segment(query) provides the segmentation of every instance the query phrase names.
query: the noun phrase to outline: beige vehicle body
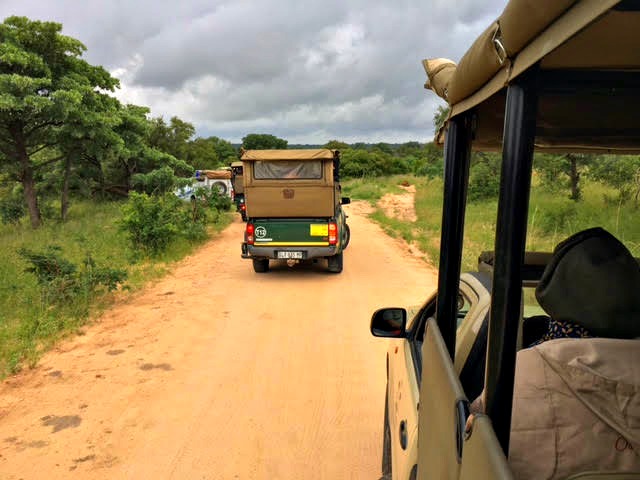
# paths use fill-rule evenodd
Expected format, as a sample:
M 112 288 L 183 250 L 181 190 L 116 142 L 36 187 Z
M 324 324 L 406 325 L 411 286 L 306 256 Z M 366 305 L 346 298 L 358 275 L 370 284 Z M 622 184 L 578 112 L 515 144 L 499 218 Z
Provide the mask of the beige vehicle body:
M 523 334 L 522 285 L 533 152 L 640 154 L 640 2 L 633 0 L 510 0 L 499 18 L 486 29 L 457 64 L 441 57 L 422 61 L 428 76 L 426 86 L 450 104 L 450 115 L 435 139 L 445 146 L 444 199 L 437 304 L 431 318 L 428 314 L 418 347 L 412 347 L 405 337 L 413 324 L 405 331 L 407 312 L 401 308 L 382 309 L 375 313 L 371 325 L 373 335 L 401 339 L 390 349 L 389 369 L 389 383 L 385 445 L 405 433 L 404 447 L 390 448 L 388 463 L 383 462 L 383 477 L 406 480 L 480 480 L 516 478 L 508 461 L 516 354 Z M 460 277 L 470 150 L 502 151 L 501 185 L 495 235 L 495 261 L 489 305 L 489 336 L 486 351 L 486 373 L 483 379 L 483 412 L 470 414 L 469 405 L 475 398 L 467 392 L 461 378 L 478 317 L 469 312 L 458 325 L 456 296 L 473 282 Z M 640 471 L 607 469 L 595 464 L 571 466 L 571 458 L 543 458 L 546 463 L 562 462 L 571 474 L 549 478 L 568 480 L 640 480 Z M 582 419 L 569 416 L 561 419 L 568 429 L 579 426 Z M 538 449 L 531 445 L 529 465 L 536 465 Z M 607 337 L 614 341 L 639 341 L 634 337 Z M 415 370 L 415 348 L 419 348 L 420 368 Z M 631 421 L 637 433 L 637 415 Z M 597 391 L 607 398 L 604 386 Z M 479 299 L 476 308 L 487 303 Z
M 243 258 L 252 258 L 256 272 L 265 272 L 268 268 L 269 259 L 287 260 L 290 265 L 303 261 L 327 258 L 329 272 L 340 273 L 343 267 L 343 252 L 349 242 L 350 233 L 342 206 L 350 201 L 342 196 L 339 178 L 339 151 L 326 149 L 286 150 L 250 150 L 242 152 L 244 199 L 246 209 L 247 225 L 242 251 Z

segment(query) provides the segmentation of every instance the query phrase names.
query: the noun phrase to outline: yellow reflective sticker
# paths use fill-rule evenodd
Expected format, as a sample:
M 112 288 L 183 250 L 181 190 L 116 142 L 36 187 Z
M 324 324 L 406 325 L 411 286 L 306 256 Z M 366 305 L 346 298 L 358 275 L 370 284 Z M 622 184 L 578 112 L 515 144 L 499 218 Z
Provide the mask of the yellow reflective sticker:
M 328 224 L 310 224 L 310 236 L 328 236 Z

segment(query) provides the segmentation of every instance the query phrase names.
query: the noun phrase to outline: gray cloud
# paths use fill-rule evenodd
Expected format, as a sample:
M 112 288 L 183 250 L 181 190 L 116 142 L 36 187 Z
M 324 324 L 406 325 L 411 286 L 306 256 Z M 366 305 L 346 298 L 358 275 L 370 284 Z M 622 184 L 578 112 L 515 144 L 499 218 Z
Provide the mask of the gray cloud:
M 271 133 L 295 142 L 323 143 L 332 138 L 348 141 L 426 141 L 433 135 L 432 117 L 440 101 L 421 87 L 426 79 L 419 60 L 428 57 L 447 57 L 458 60 L 481 31 L 498 15 L 507 1 L 445 0 L 403 0 L 392 2 L 358 0 L 311 2 L 298 2 L 291 0 L 188 0 L 176 1 L 70 0 L 3 0 L 0 4 L 0 16 L 18 15 L 64 23 L 64 33 L 79 39 L 87 46 L 86 60 L 104 66 L 121 79 L 122 87 L 117 95 L 122 101 L 150 106 L 154 116 L 177 116 L 196 125 L 198 135 L 214 135 L 234 141 L 251 132 Z

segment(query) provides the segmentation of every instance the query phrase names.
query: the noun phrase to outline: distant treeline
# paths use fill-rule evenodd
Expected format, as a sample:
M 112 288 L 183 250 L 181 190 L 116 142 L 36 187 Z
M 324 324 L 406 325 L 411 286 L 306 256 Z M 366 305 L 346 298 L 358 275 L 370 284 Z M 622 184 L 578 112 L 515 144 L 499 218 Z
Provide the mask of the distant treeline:
M 128 197 L 131 191 L 156 194 L 170 191 L 178 185 L 181 178 L 192 176 L 195 169 L 211 169 L 229 165 L 238 155 L 239 147 L 250 149 L 292 148 L 285 139 L 263 133 L 248 133 L 239 146 L 215 136 L 197 138 L 194 125 L 175 116 L 166 121 L 161 117 L 151 117 L 148 107 L 123 104 L 112 95 L 120 82 L 102 67 L 91 65 L 81 58 L 87 48 L 77 40 L 61 34 L 62 25 L 52 22 L 32 21 L 24 17 L 8 17 L 0 26 L 0 218 L 8 224 L 27 214 L 34 229 L 41 225 L 44 209 L 50 218 L 54 207 L 59 210 L 58 218 L 64 221 L 73 198 L 107 200 Z M 342 151 L 342 175 L 346 178 L 378 177 L 396 174 L 411 174 L 430 177 L 441 176 L 443 171 L 442 149 L 430 143 L 348 143 L 333 139 L 322 146 Z M 571 155 L 561 156 L 537 156 L 535 166 L 541 180 L 547 182 L 550 188 L 566 188 L 572 200 L 580 200 L 580 177 L 586 175 L 617 188 L 622 202 L 631 199 L 637 202 L 640 185 L 638 157 L 628 157 L 619 161 L 610 156 Z M 474 153 L 472 158 L 470 200 L 497 195 L 499 155 Z M 449 112 L 441 107 L 434 117 L 434 125 L 440 126 Z

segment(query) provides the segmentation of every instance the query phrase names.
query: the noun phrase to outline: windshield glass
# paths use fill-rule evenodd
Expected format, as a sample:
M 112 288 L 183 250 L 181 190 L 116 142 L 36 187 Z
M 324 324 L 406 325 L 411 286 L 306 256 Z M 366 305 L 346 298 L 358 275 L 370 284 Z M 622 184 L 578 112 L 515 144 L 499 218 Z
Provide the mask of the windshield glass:
M 256 179 L 322 179 L 322 161 L 294 161 L 256 161 L 254 164 L 254 175 Z

